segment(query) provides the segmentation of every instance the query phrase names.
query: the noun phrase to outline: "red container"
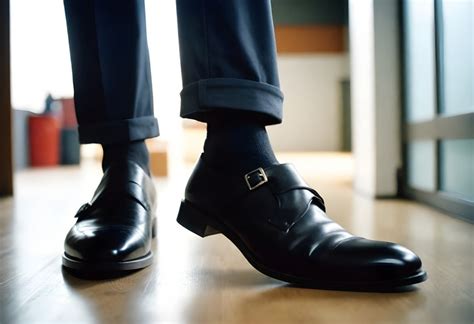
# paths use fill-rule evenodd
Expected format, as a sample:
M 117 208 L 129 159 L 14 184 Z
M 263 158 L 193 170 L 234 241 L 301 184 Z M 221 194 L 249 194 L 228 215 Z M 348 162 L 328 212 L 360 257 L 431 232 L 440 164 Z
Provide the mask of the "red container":
M 30 166 L 50 166 L 57 165 L 59 162 L 60 133 L 59 128 L 59 122 L 56 116 L 44 115 L 42 116 L 30 116 L 28 124 L 29 130 L 30 161 Z
M 62 115 L 61 128 L 73 128 L 77 127 L 77 123 L 75 111 L 74 98 L 61 98 L 60 101 L 62 108 Z

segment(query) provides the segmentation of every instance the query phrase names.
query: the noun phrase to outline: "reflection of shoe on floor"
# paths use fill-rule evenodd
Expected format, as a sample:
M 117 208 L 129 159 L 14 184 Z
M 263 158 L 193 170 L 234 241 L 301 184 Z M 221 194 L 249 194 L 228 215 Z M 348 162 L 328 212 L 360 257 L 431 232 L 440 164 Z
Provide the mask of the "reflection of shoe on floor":
M 63 263 L 65 267 L 79 271 L 90 272 L 114 272 L 144 268 L 152 263 L 153 255 L 151 248 L 151 240 L 155 236 L 156 224 L 155 214 L 156 200 L 156 193 L 152 180 L 140 166 L 134 162 L 129 161 L 121 163 L 113 164 L 107 168 L 91 202 L 82 206 L 76 215 L 77 221 L 66 236 Z
M 264 274 L 287 282 L 320 288 L 339 289 L 387 289 L 414 284 L 426 280 L 426 274 L 421 268 L 421 260 L 412 251 L 393 243 L 369 240 L 352 235 L 327 217 L 323 200 L 315 190 L 309 187 L 299 176 L 292 165 L 286 164 L 274 165 L 264 169 L 258 169 L 244 175 L 236 176 L 217 171 L 207 164 L 205 157 L 201 157 L 186 187 L 185 198 L 182 202 L 177 221 L 186 228 L 202 237 L 213 234 L 222 233 L 235 244 L 253 266 Z

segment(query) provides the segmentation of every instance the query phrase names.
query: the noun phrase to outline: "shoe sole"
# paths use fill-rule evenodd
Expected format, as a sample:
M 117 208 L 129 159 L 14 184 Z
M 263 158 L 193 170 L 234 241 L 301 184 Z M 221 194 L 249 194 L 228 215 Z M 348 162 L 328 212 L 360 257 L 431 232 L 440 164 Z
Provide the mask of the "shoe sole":
M 114 276 L 121 272 L 127 272 L 142 269 L 151 265 L 154 257 L 152 250 L 147 254 L 139 258 L 131 260 L 115 262 L 96 262 L 80 260 L 71 256 L 64 252 L 62 259 L 62 265 L 66 268 L 70 270 L 75 274 L 93 275 L 95 274 L 102 275 L 106 275 L 109 273 Z M 156 217 L 154 217 L 152 223 L 152 239 L 156 238 Z
M 90 273 L 103 273 L 123 271 L 131 271 L 141 269 L 146 267 L 152 264 L 153 260 L 153 253 L 150 251 L 147 255 L 133 260 L 117 262 L 85 262 L 67 255 L 66 253 L 63 254 L 62 259 L 62 263 L 64 267 L 78 271 Z
M 297 277 L 292 275 L 276 271 L 266 266 L 254 256 L 239 237 L 223 223 L 213 218 L 209 217 L 187 201 L 183 200 L 178 213 L 177 222 L 182 226 L 200 237 L 204 237 L 216 234 L 222 234 L 232 242 L 240 251 L 251 265 L 260 272 L 270 277 L 296 285 L 311 288 L 336 290 L 365 291 L 376 291 L 380 292 L 397 290 L 404 287 L 423 282 L 427 279 L 427 275 L 425 271 L 421 270 L 406 277 L 399 278 L 395 280 L 366 282 L 348 282 L 320 281 L 310 278 Z

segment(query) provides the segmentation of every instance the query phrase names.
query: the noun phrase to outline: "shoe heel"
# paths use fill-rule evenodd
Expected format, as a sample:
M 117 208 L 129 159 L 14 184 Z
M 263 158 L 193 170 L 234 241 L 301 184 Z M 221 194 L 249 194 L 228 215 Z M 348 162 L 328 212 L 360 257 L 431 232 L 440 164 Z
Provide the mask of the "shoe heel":
M 199 236 L 204 237 L 221 233 L 207 223 L 206 219 L 207 217 L 205 215 L 185 201 L 182 201 L 180 207 L 177 218 L 177 222 L 184 227 Z

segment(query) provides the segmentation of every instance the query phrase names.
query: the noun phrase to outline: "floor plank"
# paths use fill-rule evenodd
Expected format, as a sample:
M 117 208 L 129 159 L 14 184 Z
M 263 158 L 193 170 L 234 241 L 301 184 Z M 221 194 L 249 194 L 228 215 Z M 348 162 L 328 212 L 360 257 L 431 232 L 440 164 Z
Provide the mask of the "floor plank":
M 372 200 L 354 193 L 351 188 L 351 155 L 331 154 L 294 154 L 280 156 L 281 161 L 293 161 L 309 183 L 317 188 L 325 198 L 332 217 L 355 234 L 372 238 L 399 242 L 414 250 L 421 256 L 430 279 L 412 291 L 397 293 L 363 293 L 330 291 L 295 288 L 256 272 L 246 261 L 235 247 L 220 235 L 202 239 L 183 229 L 174 221 L 190 168 L 174 164 L 169 178 L 157 179 L 159 224 L 158 237 L 154 248 L 156 259 L 152 267 L 126 277 L 109 280 L 87 280 L 75 278 L 62 270 L 60 264 L 64 235 L 74 222 L 73 214 L 82 203 L 88 200 L 100 177 L 100 166 L 93 163 L 84 163 L 80 168 L 74 167 L 25 170 L 16 175 L 16 197 L 0 200 L 0 323 L 145 323 L 164 322 L 187 323 L 440 323 L 474 323 L 473 226 L 417 203 L 399 200 Z

